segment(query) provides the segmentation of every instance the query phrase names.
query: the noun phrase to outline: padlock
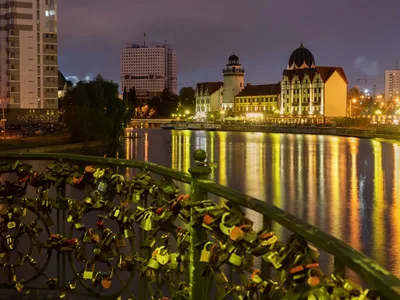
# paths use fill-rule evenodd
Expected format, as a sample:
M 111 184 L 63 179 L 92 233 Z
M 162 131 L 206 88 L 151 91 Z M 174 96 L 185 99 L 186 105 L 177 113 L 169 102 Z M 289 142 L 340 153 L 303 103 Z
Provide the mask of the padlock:
M 241 256 L 237 254 L 237 250 L 235 250 L 235 251 L 231 253 L 229 257 L 228 262 L 234 266 L 239 267 L 241 266 L 242 262 L 242 256 Z
M 14 250 L 15 248 L 14 239 L 10 236 L 12 235 L 6 235 L 5 239 L 6 237 L 7 248 L 10 250 Z
M 7 266 L 9 267 L 5 269 L 7 269 L 9 278 L 12 283 L 15 284 L 17 283 L 17 278 L 14 266 L 13 264 Z
M 131 238 L 135 236 L 133 229 L 134 228 L 129 227 L 131 228 L 125 228 L 124 231 L 124 237 L 127 239 Z
M 178 268 L 178 263 L 177 259 L 179 255 L 178 253 L 171 253 L 170 255 L 170 259 L 168 265 L 168 266 L 170 270 L 174 270 Z
M 109 272 L 104 272 L 102 275 L 101 284 L 103 288 L 107 289 L 111 287 L 113 274 L 114 272 L 114 268 L 111 268 Z
M 92 238 L 89 234 L 88 232 L 85 232 L 83 237 L 82 240 L 83 243 L 92 243 Z
M 250 225 L 242 225 L 240 226 L 235 226 L 231 232 L 230 234 L 230 238 L 234 241 L 240 241 L 244 238 L 245 234 L 245 232 L 243 230 L 250 227 Z
M 96 272 L 92 278 L 91 281 L 92 279 L 92 286 L 95 287 L 101 282 L 102 277 L 102 273 L 100 272 Z
M 94 272 L 95 264 L 93 262 L 89 261 L 87 263 L 86 261 L 85 268 L 83 274 L 83 279 L 87 280 L 91 280 L 94 276 Z
M 126 246 L 126 241 L 123 235 L 119 234 L 117 234 L 115 238 L 115 243 L 117 248 L 121 248 Z
M 93 177 L 96 179 L 99 179 L 103 177 L 104 177 L 105 173 L 105 170 L 100 168 L 99 168 L 93 173 Z
M 200 258 L 200 262 L 204 262 L 208 263 L 210 260 L 211 255 L 211 251 L 210 251 L 212 244 L 211 242 L 207 242 L 204 246 L 201 252 Z M 210 249 L 206 249 L 208 248 L 206 247 L 210 246 Z
M 100 236 L 95 232 L 93 228 L 89 228 L 87 232 L 90 237 L 92 242 L 95 243 L 99 243 L 100 241 Z
M 71 291 L 75 289 L 76 289 L 76 287 L 77 285 L 75 281 L 71 281 L 73 282 L 68 282 L 67 287 L 67 289 Z
M 266 262 L 270 262 L 275 268 L 276 269 L 278 269 L 282 267 L 283 266 L 279 263 L 280 257 L 278 253 L 279 252 L 273 251 L 275 252 L 269 252 L 263 255 L 262 257 Z
M 141 247 L 146 248 L 151 248 L 155 245 L 156 241 L 153 237 L 149 236 L 142 242 Z
M 162 265 L 166 265 L 169 261 L 170 260 L 170 256 L 167 249 L 165 249 L 165 246 L 160 246 L 162 247 L 157 248 L 153 253 L 158 263 Z M 154 253 L 155 252 L 157 253 Z
M 78 231 L 80 231 L 85 230 L 85 226 L 82 222 L 78 222 L 74 224 L 75 229 Z
M 153 215 L 151 212 L 147 212 L 143 218 L 140 224 L 140 228 L 146 231 L 150 231 L 153 230 L 153 223 L 152 219 Z
M 258 269 L 257 269 L 253 271 L 250 278 L 251 282 L 256 283 L 254 284 L 258 284 L 262 282 L 263 282 L 262 278 L 258 275 L 262 272 Z
M 22 292 L 24 287 L 24 285 L 20 282 L 15 284 L 15 288 L 18 292 Z
M 155 270 L 159 269 L 160 266 L 158 261 L 155 259 L 151 258 L 148 260 L 147 267 L 150 268 L 151 268 Z
M 235 227 L 236 226 L 227 227 L 225 224 L 226 218 L 230 216 L 230 213 L 224 213 L 222 217 L 221 222 L 220 221 L 219 227 L 222 233 L 224 233 L 226 235 L 230 236 L 231 232 Z
M 245 232 L 244 239 L 247 242 L 251 244 L 253 243 L 257 240 L 258 236 L 257 232 L 252 230 Z
M 229 282 L 225 274 L 225 273 L 218 269 L 219 270 L 214 270 L 212 269 L 215 281 L 219 285 L 225 284 Z

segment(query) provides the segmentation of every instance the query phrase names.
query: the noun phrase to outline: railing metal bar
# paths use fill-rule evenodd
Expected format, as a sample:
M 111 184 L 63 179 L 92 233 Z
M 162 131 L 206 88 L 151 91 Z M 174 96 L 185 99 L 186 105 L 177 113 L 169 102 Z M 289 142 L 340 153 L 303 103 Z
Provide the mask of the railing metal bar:
M 291 231 L 303 237 L 309 242 L 340 260 L 342 264 L 354 271 L 369 284 L 373 287 L 377 288 L 382 294 L 390 299 L 400 299 L 400 280 L 378 264 L 373 260 L 336 238 L 322 231 L 311 225 L 306 223 L 294 216 L 275 206 L 245 194 L 218 184 L 210 180 L 198 180 L 197 184 L 201 188 L 211 193 L 258 212 L 262 214 L 273 221 L 278 223 Z

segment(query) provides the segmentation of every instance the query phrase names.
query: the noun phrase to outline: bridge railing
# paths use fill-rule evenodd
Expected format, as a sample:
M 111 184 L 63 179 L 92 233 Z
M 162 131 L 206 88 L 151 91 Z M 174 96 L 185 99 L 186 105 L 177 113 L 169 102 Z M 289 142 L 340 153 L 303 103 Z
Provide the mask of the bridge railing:
M 333 294 L 337 297 L 369 299 L 379 296 L 383 299 L 400 299 L 400 280 L 371 259 L 337 239 L 270 204 L 208 180 L 211 169 L 206 161 L 206 153 L 198 149 L 193 156 L 195 163 L 187 174 L 149 162 L 66 154 L 28 153 L 0 153 L 2 160 L 11 162 L 0 164 L 0 172 L 7 182 L 0 187 L 0 258 L 4 274 L 0 276 L 0 287 L 32 295 L 41 290 L 54 290 L 64 298 L 137 299 L 223 299 L 232 295 L 237 299 L 252 299 L 256 297 L 272 299 L 302 299 L 311 293 L 318 299 Z M 319 270 L 317 251 L 310 244 L 334 257 L 334 272 L 328 277 Z M 243 207 L 263 215 L 263 231 L 252 230 L 252 223 L 242 212 Z M 293 233 L 286 245 L 278 240 L 271 230 L 274 221 Z M 374 292 L 363 290 L 345 279 L 346 268 L 352 269 Z M 20 160 L 57 161 L 47 167 L 47 172 L 36 172 Z M 108 167 L 134 169 L 143 171 L 129 180 Z M 190 195 L 182 195 L 173 180 L 192 185 Z M 228 200 L 218 204 L 208 200 L 208 192 Z M 16 173 L 19 179 L 12 184 L 6 173 Z M 261 266 L 257 269 L 254 258 L 261 257 Z M 34 187 L 34 197 L 29 198 L 29 186 Z M 32 267 L 30 274 L 24 267 Z

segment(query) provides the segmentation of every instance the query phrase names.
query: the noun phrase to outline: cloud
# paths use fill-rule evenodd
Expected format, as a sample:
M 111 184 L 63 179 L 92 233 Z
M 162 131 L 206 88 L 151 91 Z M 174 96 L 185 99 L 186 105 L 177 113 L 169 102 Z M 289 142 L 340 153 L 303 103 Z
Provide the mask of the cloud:
M 353 63 L 353 64 L 355 67 L 357 69 L 363 72 L 365 75 L 370 76 L 376 76 L 378 73 L 378 62 L 370 60 L 365 56 L 358 56 Z

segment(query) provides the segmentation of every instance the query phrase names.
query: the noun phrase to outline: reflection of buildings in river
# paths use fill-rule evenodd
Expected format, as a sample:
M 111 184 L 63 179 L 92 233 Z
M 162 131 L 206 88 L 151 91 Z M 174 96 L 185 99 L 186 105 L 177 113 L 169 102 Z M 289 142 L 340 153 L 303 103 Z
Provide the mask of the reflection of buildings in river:
M 325 137 L 321 136 L 318 136 L 318 160 L 319 162 L 317 170 L 318 186 L 319 195 L 318 193 L 319 217 L 319 227 L 323 230 L 327 231 L 328 229 L 326 226 L 328 223 L 326 219 L 325 211 L 326 207 L 325 188 L 325 174 L 324 170 L 325 170 L 324 166 L 325 160 Z
M 308 145 L 307 149 L 308 153 L 307 161 L 308 167 L 307 171 L 308 175 L 307 182 L 308 180 L 307 191 L 308 189 L 307 200 L 307 211 L 308 209 L 307 218 L 307 222 L 313 225 L 317 225 L 316 217 L 317 211 L 317 204 L 318 206 L 317 197 L 317 189 L 316 180 L 317 176 L 316 171 L 316 142 L 317 138 L 316 135 L 306 135 L 306 141 Z
M 330 174 L 328 174 L 328 178 L 324 178 L 324 180 L 330 181 L 331 185 L 330 189 L 331 195 L 330 199 L 331 215 L 331 234 L 336 237 L 340 239 L 342 238 L 341 223 L 341 212 L 344 204 L 340 200 L 340 189 L 339 170 L 340 166 L 339 161 L 339 138 L 331 136 L 327 137 L 329 141 L 330 159 Z
M 360 208 L 360 204 L 358 184 L 358 179 L 357 172 L 358 174 L 357 165 L 357 160 L 359 144 L 359 139 L 353 138 L 349 140 L 350 148 L 351 164 L 350 169 L 350 181 L 351 185 L 350 190 L 349 218 L 349 233 L 349 242 L 355 249 L 360 250 L 362 249 L 361 236 L 361 228 L 360 215 L 361 213 Z
M 303 149 L 304 135 L 296 135 L 297 153 L 297 165 L 296 169 L 297 173 L 297 190 L 296 201 L 300 204 L 297 209 L 296 214 L 300 219 L 304 219 L 304 205 L 306 205 L 306 203 L 304 197 L 304 189 L 303 185 L 304 179 L 303 173 L 304 175 L 303 164 Z
M 373 258 L 376 259 L 379 264 L 384 265 L 386 261 L 385 256 L 384 250 L 387 246 L 385 236 L 385 224 L 384 215 L 385 211 L 384 182 L 384 174 L 382 168 L 382 146 L 380 142 L 373 140 L 372 141 L 374 160 L 374 189 L 372 207 L 372 220 L 373 242 L 372 252 L 373 254 Z
M 295 175 L 294 173 L 296 168 L 295 166 L 294 155 L 295 135 L 291 134 L 289 136 L 288 134 L 289 148 L 288 146 L 289 154 L 289 185 L 287 186 L 293 186 L 296 184 L 295 181 Z M 298 204 L 296 197 L 295 189 L 290 187 L 289 192 L 289 201 L 290 205 L 285 209 L 287 209 L 289 213 L 294 214 L 296 215 Z
M 244 133 L 245 141 L 245 163 L 244 170 L 245 168 L 244 185 L 245 193 L 261 200 L 265 200 L 266 190 L 266 183 L 264 173 L 266 163 L 265 160 L 265 143 L 261 142 L 258 138 L 261 134 L 263 136 L 266 134 L 260 133 Z M 254 229 L 258 230 L 262 228 L 262 215 L 248 208 L 244 208 L 245 216 L 254 222 Z
M 283 187 L 281 180 L 281 159 L 282 155 L 281 151 L 282 135 L 280 134 L 272 134 L 271 136 L 272 146 L 271 144 L 272 153 L 271 158 L 272 156 L 272 177 L 273 199 L 272 204 L 280 208 L 284 209 L 283 205 L 282 196 L 283 196 L 281 192 Z M 283 237 L 283 228 L 278 224 L 274 222 L 273 229 L 278 237 Z
M 219 158 L 217 162 L 218 166 L 217 165 L 217 169 L 212 170 L 214 174 L 215 170 L 218 170 L 219 178 L 219 183 L 222 185 L 226 186 L 227 184 L 227 158 L 226 154 L 227 144 L 227 138 L 226 140 L 227 133 L 222 131 L 218 131 L 217 134 L 219 141 Z
M 181 131 L 177 131 L 173 130 L 175 131 L 171 131 L 172 139 L 171 145 L 172 149 L 171 154 L 172 155 L 171 160 L 171 168 L 179 171 L 188 172 L 190 167 L 191 157 L 191 150 L 190 143 L 191 131 L 187 130 Z M 186 184 L 181 184 L 182 192 L 185 193 L 190 193 L 190 186 Z
M 394 159 L 393 177 L 393 204 L 390 210 L 390 227 L 392 231 L 392 240 L 391 245 L 393 245 L 390 252 L 391 256 L 391 260 L 395 262 L 400 262 L 400 248 L 397 246 L 400 245 L 400 227 L 399 223 L 400 217 L 400 144 L 393 144 L 393 155 Z M 400 277 L 400 263 L 395 263 L 393 266 L 393 272 L 396 276 Z
M 214 132 L 209 132 L 207 139 L 209 139 L 209 148 L 207 151 L 208 156 L 207 159 L 210 162 L 215 163 L 215 143 L 216 133 Z M 210 178 L 211 180 L 215 180 L 215 170 L 213 167 L 211 174 L 210 173 Z
M 144 161 L 148 162 L 148 152 L 149 148 L 148 139 L 148 132 L 145 132 L 144 135 Z

